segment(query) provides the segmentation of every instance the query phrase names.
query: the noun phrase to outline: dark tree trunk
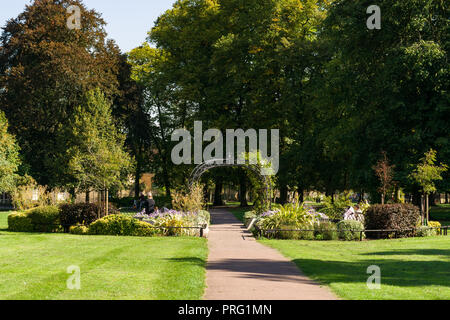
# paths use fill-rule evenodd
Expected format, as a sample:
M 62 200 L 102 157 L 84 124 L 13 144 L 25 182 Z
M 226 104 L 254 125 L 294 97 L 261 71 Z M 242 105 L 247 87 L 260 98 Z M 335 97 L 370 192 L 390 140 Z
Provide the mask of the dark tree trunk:
M 138 160 L 136 165 L 135 178 L 134 191 L 134 195 L 135 199 L 139 199 L 140 195 L 140 187 L 141 169 L 141 165 L 139 160 Z
M 298 188 L 297 190 L 299 197 L 299 202 L 302 203 L 304 202 L 304 192 L 303 188 Z
M 280 188 L 280 198 L 279 203 L 283 205 L 287 203 L 288 194 L 288 190 L 287 186 L 283 185 Z
M 214 206 L 223 206 L 222 194 L 223 184 L 222 178 L 216 178 L 216 182 L 214 196 Z
M 209 190 L 207 185 L 205 184 L 203 188 L 204 201 L 207 205 L 209 201 Z
M 240 206 L 243 207 L 248 207 L 247 196 L 247 180 L 246 173 L 242 171 L 241 173 L 240 171 L 240 181 L 239 196 Z
M 422 203 L 421 198 L 422 200 L 422 194 L 418 191 L 414 191 L 412 194 L 412 203 L 420 208 L 422 207 Z
M 90 190 L 86 191 L 85 196 L 85 201 L 86 203 L 90 203 L 90 191 L 88 191 Z
M 449 198 L 448 193 L 445 193 L 445 203 L 448 204 L 449 204 Z

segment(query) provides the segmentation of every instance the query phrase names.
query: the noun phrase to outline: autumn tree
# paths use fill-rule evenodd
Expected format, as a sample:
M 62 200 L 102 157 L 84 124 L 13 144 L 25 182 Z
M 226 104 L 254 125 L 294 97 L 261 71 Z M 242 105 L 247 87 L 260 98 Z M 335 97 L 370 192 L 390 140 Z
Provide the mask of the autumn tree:
M 73 115 L 76 107 L 90 89 L 100 88 L 108 98 L 117 93 L 117 76 L 119 51 L 114 42 L 106 39 L 105 24 L 99 13 L 87 9 L 81 0 L 40 0 L 26 6 L 24 11 L 15 18 L 8 21 L 0 38 L 0 107 L 6 114 L 10 122 L 11 132 L 15 134 L 22 151 L 24 161 L 30 169 L 28 173 L 35 177 L 38 183 L 52 187 L 67 185 L 71 178 L 62 160 L 65 153 L 68 137 L 64 136 L 64 129 Z M 81 29 L 68 29 L 67 21 L 72 13 L 66 10 L 71 5 L 79 6 L 81 14 Z
M 382 204 L 385 205 L 385 199 L 387 191 L 392 187 L 394 172 L 395 165 L 390 165 L 386 152 L 383 152 L 383 158 L 377 162 L 373 169 L 376 175 L 380 182 L 379 192 L 381 193 L 382 199 Z

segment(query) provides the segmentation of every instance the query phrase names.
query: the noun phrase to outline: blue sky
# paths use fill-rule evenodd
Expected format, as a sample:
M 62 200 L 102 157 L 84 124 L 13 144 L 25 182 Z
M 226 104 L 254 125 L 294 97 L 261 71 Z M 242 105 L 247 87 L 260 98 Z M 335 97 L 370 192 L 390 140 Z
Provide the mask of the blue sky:
M 108 37 L 115 40 L 123 52 L 127 52 L 144 42 L 148 32 L 154 24 L 157 17 L 172 7 L 175 0 L 83 0 L 84 4 L 90 9 L 96 9 L 97 12 L 101 13 L 104 19 L 107 23 L 106 29 L 108 33 Z M 30 3 L 30 0 L 1 0 L 0 13 L 0 25 L 3 27 L 10 18 L 16 17 L 24 9 L 25 5 Z

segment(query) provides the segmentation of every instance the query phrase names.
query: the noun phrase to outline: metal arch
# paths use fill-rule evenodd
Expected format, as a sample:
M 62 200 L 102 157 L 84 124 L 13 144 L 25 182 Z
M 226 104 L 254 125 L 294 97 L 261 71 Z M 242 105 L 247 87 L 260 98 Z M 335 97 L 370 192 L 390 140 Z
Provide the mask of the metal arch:
M 263 192 L 264 190 L 265 199 L 269 204 L 271 203 L 270 198 L 270 185 L 268 180 L 266 176 L 262 175 L 260 171 L 260 167 L 254 164 L 240 164 L 228 163 L 226 159 L 213 159 L 204 162 L 196 167 L 192 172 L 190 178 L 189 188 L 191 189 L 195 183 L 199 181 L 202 175 L 209 170 L 214 168 L 223 167 L 242 167 L 251 170 L 260 180 L 264 185 Z

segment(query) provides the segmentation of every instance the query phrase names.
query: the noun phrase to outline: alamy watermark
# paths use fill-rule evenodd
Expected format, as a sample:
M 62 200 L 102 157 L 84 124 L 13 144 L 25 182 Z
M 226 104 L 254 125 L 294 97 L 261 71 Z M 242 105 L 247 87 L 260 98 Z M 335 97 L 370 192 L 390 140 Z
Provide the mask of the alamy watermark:
M 195 165 L 199 165 L 208 161 L 214 161 L 221 164 L 225 162 L 229 164 L 261 164 L 261 174 L 265 176 L 277 174 L 279 169 L 279 129 L 274 129 L 270 130 L 270 157 L 268 151 L 269 144 L 268 139 L 268 129 L 262 129 L 258 130 L 252 129 L 245 131 L 242 129 L 227 129 L 225 132 L 225 142 L 223 132 L 218 129 L 210 129 L 204 132 L 201 120 L 194 123 L 194 137 L 187 129 L 179 129 L 174 131 L 171 140 L 174 142 L 179 142 L 173 149 L 171 155 L 172 162 L 176 165 L 184 164 L 188 165 L 192 164 L 192 158 Z M 211 142 L 206 146 L 203 150 L 203 142 Z M 192 153 L 192 140 L 194 144 Z M 248 142 L 248 154 L 247 151 L 247 140 Z M 234 153 L 237 149 L 237 155 Z
M 369 290 L 380 290 L 381 288 L 381 270 L 379 266 L 374 265 L 367 267 L 367 274 L 371 274 L 367 280 L 367 286 Z
M 368 29 L 370 30 L 374 30 L 375 29 L 380 30 L 381 28 L 381 10 L 379 6 L 377 5 L 372 5 L 367 8 L 366 14 L 371 14 L 371 15 L 367 20 L 366 24 Z
M 67 288 L 70 290 L 80 290 L 81 288 L 81 271 L 79 266 L 72 265 L 67 268 L 67 273 L 70 274 L 70 275 L 66 282 Z
M 67 27 L 71 30 L 77 29 L 77 30 L 81 29 L 81 10 L 79 6 L 75 5 L 72 5 L 67 8 L 67 14 L 71 15 L 67 18 Z

